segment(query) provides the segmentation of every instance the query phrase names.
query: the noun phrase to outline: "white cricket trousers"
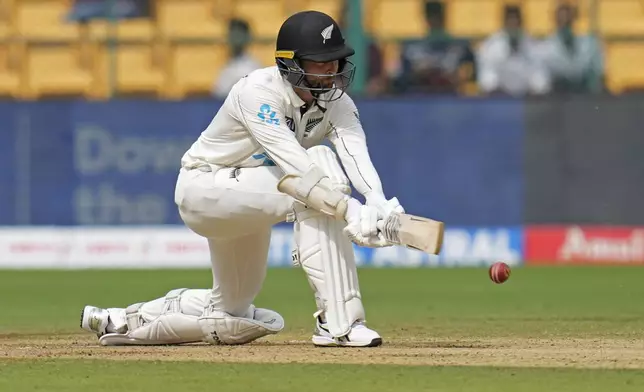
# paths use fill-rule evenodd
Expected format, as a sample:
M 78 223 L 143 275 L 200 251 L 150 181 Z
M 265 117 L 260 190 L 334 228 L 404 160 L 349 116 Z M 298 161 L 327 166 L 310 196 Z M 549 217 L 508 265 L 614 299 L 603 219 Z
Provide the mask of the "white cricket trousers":
M 277 184 L 283 173 L 280 168 L 272 166 L 236 169 L 225 168 L 214 171 L 207 169 L 180 170 L 175 191 L 175 201 L 179 208 L 180 215 L 187 227 L 208 240 L 212 265 L 213 283 L 211 302 L 217 310 L 224 311 L 238 317 L 243 317 L 261 289 L 266 275 L 268 255 L 272 226 L 285 220 L 288 213 L 292 211 L 293 199 L 277 190 Z

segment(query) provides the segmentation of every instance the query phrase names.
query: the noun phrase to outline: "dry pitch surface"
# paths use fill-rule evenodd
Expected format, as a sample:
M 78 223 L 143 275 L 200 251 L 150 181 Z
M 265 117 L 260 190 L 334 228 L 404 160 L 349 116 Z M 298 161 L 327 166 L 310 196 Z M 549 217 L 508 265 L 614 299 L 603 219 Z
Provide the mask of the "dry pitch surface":
M 408 340 L 395 340 L 378 348 L 360 349 L 315 348 L 306 340 L 286 340 L 275 337 L 245 346 L 233 347 L 217 347 L 201 344 L 188 345 L 177 347 L 98 347 L 95 339 L 89 335 L 69 335 L 39 336 L 5 335 L 0 338 L 0 355 L 6 359 L 50 359 L 54 358 L 132 360 L 197 361 L 220 363 L 301 363 L 422 365 L 431 366 L 553 367 L 582 368 L 644 369 L 644 340 L 630 339 L 574 339 L 570 338 L 546 339 L 511 338 L 503 339 L 466 339 L 423 341 L 412 337 Z

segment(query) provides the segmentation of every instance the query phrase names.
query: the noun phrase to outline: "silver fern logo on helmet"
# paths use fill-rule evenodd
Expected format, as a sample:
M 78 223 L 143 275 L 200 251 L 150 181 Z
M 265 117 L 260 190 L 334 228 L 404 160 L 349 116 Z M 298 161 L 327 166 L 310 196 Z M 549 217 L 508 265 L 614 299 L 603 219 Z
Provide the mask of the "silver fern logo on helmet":
M 334 25 L 332 24 L 323 30 L 321 34 L 323 38 L 323 44 L 325 44 L 327 39 L 330 39 L 332 35 L 332 30 L 333 32 Z

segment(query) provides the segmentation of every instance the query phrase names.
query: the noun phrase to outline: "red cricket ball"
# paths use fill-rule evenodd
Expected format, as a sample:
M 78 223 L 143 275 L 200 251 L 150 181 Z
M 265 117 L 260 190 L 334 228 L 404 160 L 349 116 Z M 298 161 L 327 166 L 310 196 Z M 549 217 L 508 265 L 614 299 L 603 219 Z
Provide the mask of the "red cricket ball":
M 496 262 L 490 266 L 489 271 L 489 276 L 491 280 L 495 283 L 500 284 L 506 281 L 510 277 L 511 271 L 510 267 L 506 263 L 500 262 Z

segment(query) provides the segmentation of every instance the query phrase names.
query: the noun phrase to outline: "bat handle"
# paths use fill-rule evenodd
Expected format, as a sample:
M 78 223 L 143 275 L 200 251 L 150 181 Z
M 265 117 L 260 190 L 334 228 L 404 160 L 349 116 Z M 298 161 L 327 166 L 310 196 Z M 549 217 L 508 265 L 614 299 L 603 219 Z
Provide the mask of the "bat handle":
M 386 240 L 392 243 L 399 244 L 401 243 L 399 237 L 400 221 L 400 217 L 398 213 L 391 213 L 386 220 L 381 220 L 377 222 L 377 226 L 378 230 L 382 233 Z

